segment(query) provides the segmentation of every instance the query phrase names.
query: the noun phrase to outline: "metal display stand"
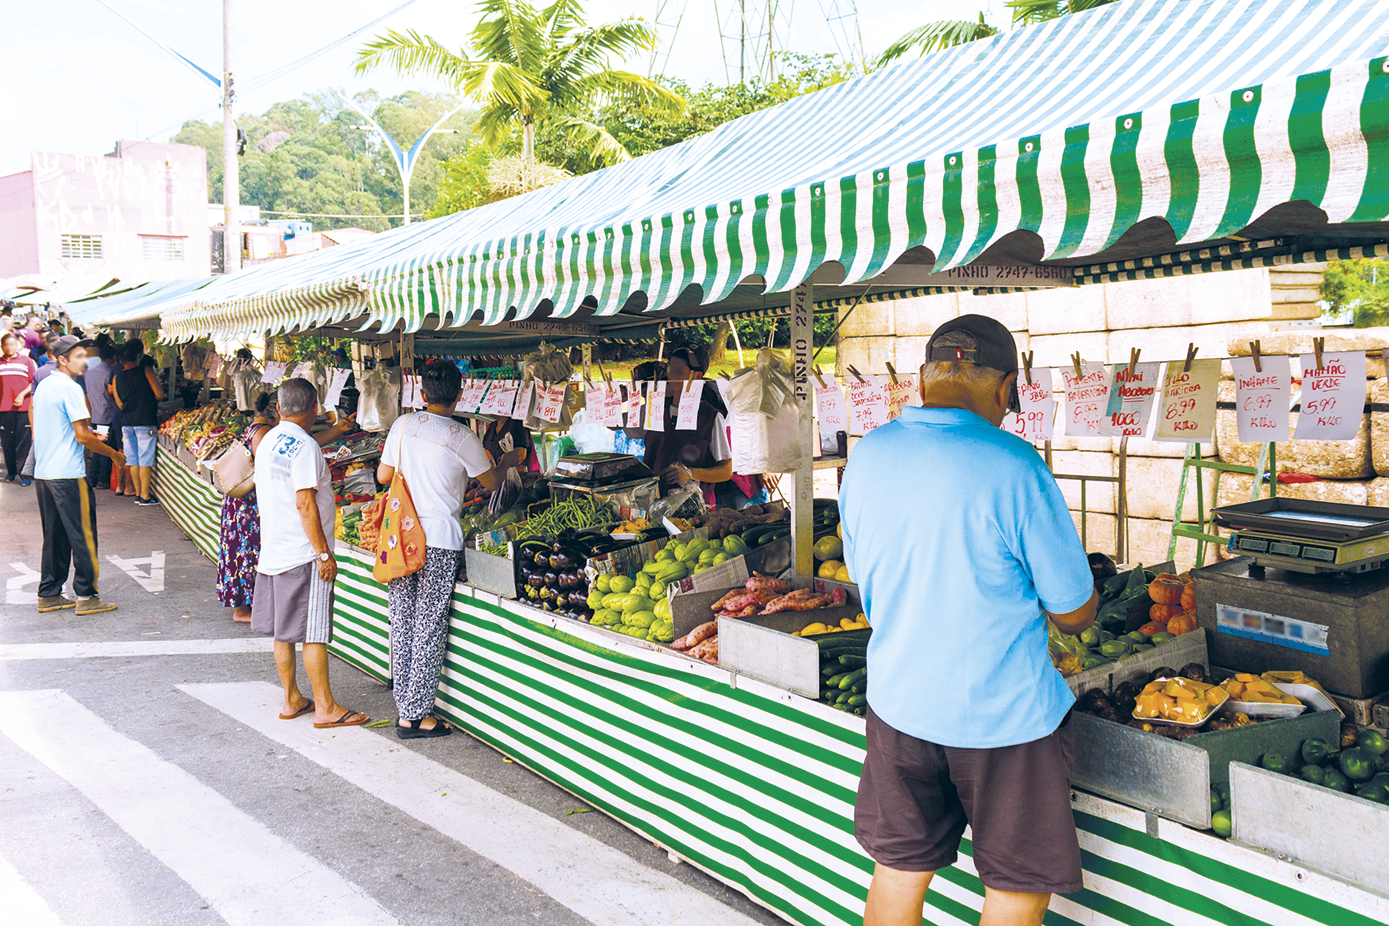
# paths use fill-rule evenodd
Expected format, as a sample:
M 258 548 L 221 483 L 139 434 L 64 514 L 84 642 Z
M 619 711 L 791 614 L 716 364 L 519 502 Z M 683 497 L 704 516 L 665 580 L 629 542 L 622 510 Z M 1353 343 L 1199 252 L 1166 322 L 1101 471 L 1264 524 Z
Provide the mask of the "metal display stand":
M 1117 476 L 1102 476 L 1062 473 L 1055 473 L 1052 454 L 1052 441 L 1044 442 L 1044 457 L 1047 466 L 1056 480 L 1073 480 L 1080 483 L 1081 520 L 1080 535 L 1082 546 L 1088 550 L 1088 524 L 1087 485 L 1091 482 L 1116 484 L 1116 501 L 1115 556 L 1118 562 L 1128 562 L 1126 525 L 1127 515 L 1126 491 L 1127 449 L 1128 436 L 1120 440 L 1119 459 L 1119 472 Z
M 1269 497 L 1275 497 L 1277 489 L 1276 445 L 1271 442 L 1262 443 L 1258 464 L 1254 467 L 1224 463 L 1218 460 L 1206 460 L 1201 457 L 1199 443 L 1189 444 L 1184 457 L 1174 512 L 1173 523 L 1167 554 L 1169 560 L 1174 559 L 1179 536 L 1197 539 L 1195 567 L 1204 566 L 1207 544 L 1224 544 L 1224 539 L 1214 533 L 1214 521 L 1208 518 L 1205 507 L 1203 482 L 1200 476 L 1201 470 L 1207 469 L 1215 471 L 1215 481 L 1212 489 L 1213 501 L 1218 500 L 1219 479 L 1222 473 L 1233 473 L 1254 476 L 1249 501 L 1256 501 L 1260 497 L 1261 477 L 1264 472 L 1269 474 Z M 1182 516 L 1188 480 L 1193 470 L 1197 472 L 1196 487 L 1197 514 L 1194 526 L 1183 523 Z

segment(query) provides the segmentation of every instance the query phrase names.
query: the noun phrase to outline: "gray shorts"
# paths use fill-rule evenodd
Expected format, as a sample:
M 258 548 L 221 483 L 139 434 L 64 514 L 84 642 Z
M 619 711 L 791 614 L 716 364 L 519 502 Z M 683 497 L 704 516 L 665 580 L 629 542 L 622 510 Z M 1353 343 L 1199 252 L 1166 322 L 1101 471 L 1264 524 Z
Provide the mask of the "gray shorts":
M 251 630 L 261 634 L 271 635 L 280 642 L 326 644 L 332 641 L 333 583 L 323 581 L 318 575 L 316 562 L 312 561 L 276 575 L 256 574 L 252 610 Z

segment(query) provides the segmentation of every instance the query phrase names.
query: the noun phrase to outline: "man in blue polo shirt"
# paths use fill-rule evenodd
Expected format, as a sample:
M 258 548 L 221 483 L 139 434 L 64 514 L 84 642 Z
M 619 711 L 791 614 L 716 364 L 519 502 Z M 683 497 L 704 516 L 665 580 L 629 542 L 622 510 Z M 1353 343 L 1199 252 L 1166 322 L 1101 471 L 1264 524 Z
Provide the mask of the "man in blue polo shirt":
M 932 335 L 921 372 L 922 408 L 905 408 L 899 418 L 859 440 L 846 467 L 840 497 L 846 563 L 859 585 L 873 631 L 868 652 L 867 756 L 856 802 L 855 837 L 877 863 L 865 913 L 865 926 L 920 926 L 925 893 L 935 871 L 953 863 L 966 824 L 972 828 L 973 862 L 985 887 L 984 926 L 1041 924 L 1052 894 L 1081 890 L 1081 861 L 1069 796 L 1071 764 L 1069 714 L 1074 698 L 1048 656 L 1047 616 L 1069 634 L 1092 625 L 1097 602 L 1087 558 L 1056 482 L 1033 446 L 998 427 L 1016 403 L 1017 352 L 1010 332 L 994 319 L 968 314 L 943 325 Z

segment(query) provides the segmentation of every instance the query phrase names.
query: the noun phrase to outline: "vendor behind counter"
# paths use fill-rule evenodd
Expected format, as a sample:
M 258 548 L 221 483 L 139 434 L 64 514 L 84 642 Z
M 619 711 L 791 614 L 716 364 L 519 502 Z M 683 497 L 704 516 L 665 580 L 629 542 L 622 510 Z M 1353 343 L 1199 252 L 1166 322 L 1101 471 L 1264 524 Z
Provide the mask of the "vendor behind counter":
M 644 463 L 661 477 L 663 488 L 668 491 L 678 486 L 699 482 L 706 503 L 712 507 L 716 504 L 716 486 L 732 479 L 731 453 L 722 420 L 727 411 L 716 388 L 703 391 L 695 430 L 677 430 L 679 398 L 686 384 L 699 380 L 704 366 L 692 351 L 683 348 L 672 352 L 667 361 L 667 382 L 675 388 L 668 388 L 663 408 L 663 430 L 646 430 Z

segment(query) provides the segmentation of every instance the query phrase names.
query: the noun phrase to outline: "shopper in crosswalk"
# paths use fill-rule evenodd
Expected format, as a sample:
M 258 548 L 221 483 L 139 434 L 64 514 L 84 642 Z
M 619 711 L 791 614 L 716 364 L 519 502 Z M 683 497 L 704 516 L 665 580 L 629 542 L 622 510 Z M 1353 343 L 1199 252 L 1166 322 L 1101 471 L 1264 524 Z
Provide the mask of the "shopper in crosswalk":
M 261 548 L 252 602 L 252 630 L 274 637 L 275 661 L 285 695 L 280 717 L 287 720 L 313 712 L 315 728 L 363 725 L 370 720 L 364 713 L 341 707 L 334 699 L 330 688 L 327 646 L 332 637 L 333 584 L 338 570 L 331 546 L 335 508 L 329 472 L 320 447 L 310 433 L 319 410 L 317 391 L 306 379 L 293 378 L 280 385 L 277 397 L 281 421 L 263 437 L 255 455 L 255 481 L 261 515 Z M 296 680 L 296 644 L 302 644 L 303 658 L 314 696 L 311 701 L 302 694 Z

